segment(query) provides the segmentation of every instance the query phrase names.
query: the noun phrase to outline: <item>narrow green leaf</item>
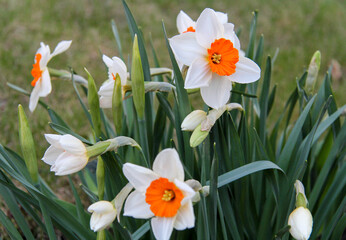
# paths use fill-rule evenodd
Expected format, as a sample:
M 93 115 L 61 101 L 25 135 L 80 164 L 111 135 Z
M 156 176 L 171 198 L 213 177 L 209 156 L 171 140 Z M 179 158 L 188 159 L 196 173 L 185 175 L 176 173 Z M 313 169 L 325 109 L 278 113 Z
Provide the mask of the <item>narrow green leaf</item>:
M 115 38 L 119 53 L 120 58 L 123 60 L 124 60 L 122 53 L 122 47 L 120 37 L 115 21 L 112 18 L 111 23 L 112 31 Z
M 143 235 L 147 233 L 150 229 L 149 221 L 148 221 L 140 227 L 137 231 L 132 234 L 132 239 L 135 240 L 139 240 Z
M 283 170 L 278 166 L 270 161 L 266 161 L 265 160 L 261 161 L 258 161 L 250 163 L 221 175 L 218 178 L 218 188 L 222 187 L 226 185 L 243 177 L 259 171 L 270 169 L 275 169 L 279 170 L 283 172 Z M 207 184 L 209 184 L 208 181 Z
M 208 206 L 209 212 L 209 222 L 210 232 L 211 236 L 216 237 L 217 235 L 217 211 L 218 193 L 217 189 L 218 177 L 218 170 L 219 166 L 217 154 L 215 150 L 214 150 L 214 158 L 212 162 L 210 177 L 210 187 L 209 204 L 209 208 Z M 215 145 L 214 144 L 214 149 L 215 149 Z
M 5 228 L 5 229 L 13 240 L 18 240 L 23 239 L 19 233 L 16 228 L 13 224 L 7 217 L 0 208 L 0 221 Z
M 85 213 L 84 208 L 82 204 L 81 200 L 75 187 L 72 181 L 72 180 L 71 176 L 67 176 L 69 177 L 69 181 L 74 197 L 75 200 L 78 217 L 79 220 L 82 225 L 86 228 L 90 227 L 89 226 L 88 220 L 85 217 Z

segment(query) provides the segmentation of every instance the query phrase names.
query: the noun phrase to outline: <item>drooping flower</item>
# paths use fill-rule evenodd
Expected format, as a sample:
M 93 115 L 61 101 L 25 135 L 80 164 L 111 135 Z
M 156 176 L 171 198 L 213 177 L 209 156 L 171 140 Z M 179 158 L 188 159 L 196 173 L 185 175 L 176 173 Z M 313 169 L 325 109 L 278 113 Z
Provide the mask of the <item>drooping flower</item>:
M 230 96 L 230 91 L 232 87 L 232 82 L 243 83 L 250 83 L 260 79 L 260 69 L 257 64 L 250 59 L 242 56 L 239 52 L 240 48 L 239 40 L 234 32 L 234 25 L 230 23 L 221 24 L 214 10 L 206 8 L 201 14 L 196 23 L 196 27 L 195 32 L 188 32 L 175 36 L 169 40 L 173 50 L 178 61 L 189 67 L 185 81 L 185 89 L 200 88 L 201 94 L 204 101 L 208 106 L 216 109 L 226 104 Z
M 99 201 L 95 203 L 94 203 L 88 207 L 88 211 L 93 214 L 92 215 L 90 219 L 90 228 L 95 232 L 100 231 L 104 229 L 112 223 L 116 217 L 117 213 L 117 211 L 113 204 L 114 203 L 112 203 L 108 201 Z
M 165 149 L 158 154 L 153 164 L 153 170 L 129 163 L 124 164 L 123 169 L 124 174 L 129 181 L 134 186 L 135 191 L 130 194 L 125 202 L 124 215 L 143 219 L 152 218 L 151 223 L 154 235 L 158 239 L 169 239 L 173 229 L 181 230 L 194 227 L 195 218 L 193 210 L 192 202 L 195 192 L 188 184 L 184 183 L 184 170 L 179 158 L 178 153 L 173 149 Z
M 218 119 L 220 118 L 225 111 L 230 111 L 236 109 L 243 111 L 243 109 L 241 105 L 237 103 L 230 103 L 217 108 L 219 109 L 214 109 L 210 110 L 208 114 L 201 110 L 196 110 L 187 115 L 183 121 L 180 128 L 184 131 L 193 131 L 190 140 L 190 146 L 195 147 L 202 143 L 204 139 L 208 136 L 209 132 Z
M 47 164 L 51 165 L 51 171 L 54 171 L 56 175 L 66 175 L 77 172 L 85 167 L 88 162 L 89 158 L 87 154 L 87 150 L 83 143 L 80 140 L 73 136 L 68 134 L 64 135 L 50 134 L 45 134 L 45 138 L 51 145 L 46 151 L 42 159 Z
M 116 80 L 116 75 L 118 74 L 120 78 L 121 84 L 123 87 L 126 83 L 128 74 L 127 72 L 127 68 L 125 64 L 120 58 L 116 57 L 110 58 L 105 55 L 104 54 L 102 58 L 108 69 L 108 80 L 103 83 L 98 92 L 100 96 L 100 107 L 103 108 L 111 108 L 112 106 L 112 98 L 115 80 Z
M 51 85 L 51 81 L 49 73 L 47 66 L 48 62 L 55 56 L 67 50 L 70 46 L 72 41 L 60 41 L 51 55 L 49 45 L 45 45 L 42 41 L 41 46 L 36 52 L 33 67 L 31 73 L 34 78 L 31 83 L 32 87 L 34 87 L 31 93 L 29 103 L 29 108 L 32 113 L 35 109 L 39 99 L 39 97 L 46 97 L 50 93 L 52 88 Z
M 306 197 L 305 194 L 304 185 L 298 180 L 297 179 L 294 185 L 296 193 L 296 208 L 289 216 L 288 221 L 288 225 L 290 225 L 290 229 L 289 231 L 290 233 L 295 239 L 300 240 L 305 240 L 309 239 L 311 232 L 312 232 L 313 220 L 311 213 L 307 207 L 308 202 Z
M 312 216 L 310 212 L 307 208 L 302 207 L 298 207 L 289 215 L 288 224 L 289 226 L 290 224 L 290 228 L 289 232 L 295 239 L 300 240 L 308 240 L 312 231 L 313 221 Z

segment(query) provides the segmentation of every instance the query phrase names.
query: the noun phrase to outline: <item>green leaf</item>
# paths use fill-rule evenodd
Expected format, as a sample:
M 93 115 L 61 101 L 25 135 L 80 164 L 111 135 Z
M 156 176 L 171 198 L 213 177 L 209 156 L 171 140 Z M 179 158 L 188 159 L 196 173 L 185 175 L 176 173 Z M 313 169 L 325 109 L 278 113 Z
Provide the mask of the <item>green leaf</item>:
M 147 233 L 150 229 L 149 221 L 148 221 L 140 227 L 137 231 L 132 234 L 132 239 L 135 240 L 139 240 L 143 235 Z
M 270 169 L 276 169 L 282 171 L 280 172 L 284 172 L 281 168 L 272 162 L 271 161 L 261 160 L 262 161 L 258 161 L 250 163 L 221 175 L 218 178 L 218 188 L 222 187 L 226 185 L 243 177 L 259 171 Z M 207 185 L 209 185 L 209 181 L 207 181 Z
M 13 240 L 18 240 L 23 239 L 19 233 L 16 228 L 13 224 L 6 216 L 0 208 L 0 221 L 5 228 L 5 229 Z

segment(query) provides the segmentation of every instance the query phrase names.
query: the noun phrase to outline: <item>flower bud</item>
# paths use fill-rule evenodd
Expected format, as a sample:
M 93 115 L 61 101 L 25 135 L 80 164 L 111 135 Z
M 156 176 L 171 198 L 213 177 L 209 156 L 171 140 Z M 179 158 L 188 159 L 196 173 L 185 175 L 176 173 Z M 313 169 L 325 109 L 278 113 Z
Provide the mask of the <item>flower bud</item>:
M 32 179 L 34 183 L 38 183 L 38 174 L 37 161 L 35 147 L 34 141 L 29 125 L 28 121 L 22 106 L 20 105 L 18 106 L 19 124 L 19 133 L 20 143 L 24 160 L 27 168 Z
M 305 86 L 306 90 L 309 94 L 312 94 L 314 89 L 315 84 L 317 79 L 320 66 L 321 59 L 321 55 L 320 51 L 316 51 L 313 56 L 310 63 L 308 70 L 308 73 Z
M 122 89 L 121 80 L 119 74 L 116 74 L 116 75 L 113 92 L 112 101 L 112 105 L 113 119 L 116 131 L 118 135 L 121 133 L 122 127 L 122 114 L 123 110 L 122 103 Z
M 292 236 L 293 237 L 298 240 L 308 240 L 312 231 L 313 221 L 312 216 L 310 212 L 307 208 L 301 207 L 297 207 L 289 216 L 288 221 L 288 225 L 290 225 L 290 229 L 289 231 Z
M 196 127 L 201 124 L 201 122 L 205 120 L 207 113 L 201 110 L 195 110 L 186 116 L 181 125 L 181 129 L 184 131 L 191 131 L 195 130 Z
M 202 131 L 201 129 L 201 125 L 198 125 L 193 132 L 190 138 L 190 145 L 191 147 L 195 147 L 202 143 L 204 139 L 208 136 L 209 132 L 210 131 Z
M 95 232 L 103 230 L 113 222 L 116 216 L 117 212 L 114 206 L 111 202 L 105 201 L 99 201 L 89 206 L 88 211 L 92 213 L 92 215 L 90 219 L 90 228 Z
M 145 95 L 144 78 L 142 65 L 141 58 L 139 50 L 137 35 L 135 35 L 133 45 L 131 75 L 132 86 L 133 98 L 134 103 L 139 119 L 144 119 L 145 99 Z

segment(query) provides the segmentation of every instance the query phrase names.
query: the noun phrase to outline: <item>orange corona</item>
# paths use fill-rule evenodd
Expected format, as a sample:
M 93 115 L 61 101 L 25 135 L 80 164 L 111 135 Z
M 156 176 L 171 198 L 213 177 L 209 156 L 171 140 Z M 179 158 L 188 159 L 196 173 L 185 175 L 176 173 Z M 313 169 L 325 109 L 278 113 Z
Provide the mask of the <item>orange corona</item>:
M 239 54 L 238 49 L 234 48 L 233 43 L 229 40 L 222 38 L 215 40 L 211 45 L 211 46 L 208 50 L 208 61 L 212 72 L 216 73 L 221 76 L 229 76 L 236 72 L 236 64 L 239 60 Z
M 186 31 L 182 32 L 184 33 L 189 32 L 195 32 L 195 29 L 191 26 L 189 27 L 188 27 Z
M 34 87 L 39 79 L 42 77 L 42 72 L 40 68 L 40 61 L 42 57 L 40 53 L 39 53 L 35 55 L 35 59 L 36 61 L 33 65 L 33 70 L 32 68 L 31 73 L 34 78 L 34 79 L 31 83 L 32 86 Z
M 184 196 L 180 189 L 178 189 L 174 183 L 169 181 L 167 178 L 162 178 L 152 181 L 150 185 L 146 191 L 146 201 L 150 206 L 151 211 L 153 212 L 155 216 L 160 217 L 171 217 L 175 216 L 181 205 L 181 202 Z

